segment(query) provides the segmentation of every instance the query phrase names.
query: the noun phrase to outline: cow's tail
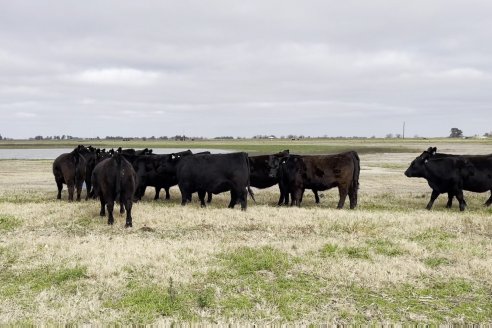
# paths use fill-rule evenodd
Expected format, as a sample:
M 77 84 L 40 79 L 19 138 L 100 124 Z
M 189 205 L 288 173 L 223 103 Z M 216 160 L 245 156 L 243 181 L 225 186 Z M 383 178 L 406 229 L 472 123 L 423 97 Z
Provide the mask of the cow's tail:
M 79 169 L 80 159 L 80 155 L 78 151 L 78 147 L 72 151 L 73 159 L 75 167 L 75 179 L 74 177 L 75 186 L 78 186 L 79 181 L 80 167 Z
M 115 201 L 119 201 L 120 200 L 121 188 L 121 176 L 122 172 L 121 171 L 121 166 L 122 156 L 120 153 L 116 153 L 114 157 L 117 165 L 116 174 L 115 192 L 116 198 L 115 196 Z
M 358 155 L 357 152 L 353 151 L 351 152 L 354 165 L 353 177 L 349 191 L 350 191 L 352 195 L 351 198 L 353 198 L 353 204 L 351 204 L 351 208 L 354 208 L 357 204 L 357 195 L 359 187 L 360 166 L 360 160 Z
M 256 202 L 253 191 L 252 190 L 250 187 L 250 177 L 251 171 L 249 158 L 247 154 L 246 155 L 246 160 L 248 171 L 247 189 L 248 192 L 250 196 L 253 200 L 256 205 Z
M 99 187 L 96 172 L 93 171 L 91 175 L 92 187 L 90 191 L 90 198 L 94 198 L 92 199 L 99 197 Z

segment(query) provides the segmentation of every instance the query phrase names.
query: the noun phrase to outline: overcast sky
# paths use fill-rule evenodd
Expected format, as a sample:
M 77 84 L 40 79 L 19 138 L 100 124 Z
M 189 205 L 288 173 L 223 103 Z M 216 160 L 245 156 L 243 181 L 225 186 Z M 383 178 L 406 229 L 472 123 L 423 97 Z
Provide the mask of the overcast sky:
M 402 122 L 406 122 L 408 136 L 447 136 L 452 127 L 458 127 L 468 136 L 492 131 L 492 0 L 334 1 L 255 1 L 125 1 L 121 0 L 49 1 L 0 0 L 0 135 L 14 138 L 66 134 L 85 137 L 114 135 L 135 136 L 155 136 L 183 134 L 195 136 L 252 136 L 258 134 L 328 136 L 384 136 L 389 133 L 401 133 Z

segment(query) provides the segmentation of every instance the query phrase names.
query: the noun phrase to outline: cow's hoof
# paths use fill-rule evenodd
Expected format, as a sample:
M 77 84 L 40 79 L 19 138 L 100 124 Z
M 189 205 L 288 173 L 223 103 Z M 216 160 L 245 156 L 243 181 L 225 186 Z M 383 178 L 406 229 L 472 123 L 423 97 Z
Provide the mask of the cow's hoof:
M 130 223 L 126 223 L 125 226 L 125 228 L 131 228 L 132 226 L 132 224 Z

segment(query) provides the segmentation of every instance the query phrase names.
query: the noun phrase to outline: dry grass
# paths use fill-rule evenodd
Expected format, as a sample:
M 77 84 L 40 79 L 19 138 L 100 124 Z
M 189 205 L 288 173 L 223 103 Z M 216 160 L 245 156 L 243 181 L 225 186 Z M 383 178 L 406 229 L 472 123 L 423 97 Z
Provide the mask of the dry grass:
M 186 207 L 179 206 L 179 192 L 174 188 L 171 201 L 152 201 L 154 191 L 148 190 L 145 199 L 134 206 L 134 229 L 124 229 L 124 216 L 116 215 L 116 224 L 110 228 L 98 215 L 100 207 L 96 201 L 71 203 L 56 200 L 56 190 L 49 161 L 0 161 L 0 323 L 108 323 L 123 322 L 146 323 L 194 322 L 267 324 L 272 322 L 313 323 L 426 322 L 471 323 L 492 321 L 492 211 L 481 206 L 488 195 L 467 194 L 468 210 L 461 214 L 456 207 L 450 210 L 445 209 L 445 196 L 437 201 L 433 211 L 423 210 L 430 194 L 425 181 L 403 177 L 404 168 L 416 154 L 370 154 L 362 156 L 360 206 L 355 210 L 335 210 L 336 190 L 325 192 L 320 205 L 315 205 L 313 195 L 308 191 L 302 208 L 275 208 L 278 193 L 275 188 L 256 192 L 257 205 L 251 203 L 247 212 L 226 209 L 229 195 L 216 196 L 211 207 L 202 210 L 196 202 Z

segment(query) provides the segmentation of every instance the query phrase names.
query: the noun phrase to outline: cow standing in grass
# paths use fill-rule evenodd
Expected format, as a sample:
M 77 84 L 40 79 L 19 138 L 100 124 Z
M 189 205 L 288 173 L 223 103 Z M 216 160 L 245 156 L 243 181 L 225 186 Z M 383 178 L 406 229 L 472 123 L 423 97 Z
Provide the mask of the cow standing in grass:
M 176 173 L 177 171 L 178 184 L 182 197 L 182 206 L 191 201 L 192 193 L 197 192 L 202 206 L 205 207 L 205 196 L 207 192 L 215 194 L 230 191 L 231 197 L 229 208 L 233 208 L 236 203 L 239 202 L 242 210 L 246 210 L 247 204 L 247 195 L 248 191 L 252 195 L 249 185 L 250 172 L 248 155 L 242 152 L 241 153 L 219 154 L 205 154 L 182 157 L 177 164 Z
M 437 147 L 430 147 L 419 156 L 424 159 L 434 158 L 453 157 L 460 156 L 469 161 L 472 166 L 473 164 L 474 170 L 473 175 L 468 176 L 463 182 L 463 190 L 479 193 L 490 191 L 490 195 L 484 205 L 489 207 L 492 203 L 492 154 L 484 155 L 458 155 L 441 153 L 437 153 Z M 454 194 L 448 192 L 448 201 L 446 207 L 451 208 Z
M 464 211 L 466 204 L 463 194 L 464 182 L 475 174 L 475 168 L 470 161 L 462 156 L 450 156 L 434 157 L 430 154 L 425 153 L 414 159 L 404 174 L 408 177 L 420 177 L 426 179 L 432 190 L 431 198 L 426 207 L 429 211 L 432 207 L 434 202 L 440 194 L 447 193 L 451 201 L 454 195 L 458 199 L 460 211 Z M 451 202 L 448 200 L 448 206 L 451 207 Z
M 95 166 L 92 176 L 94 196 L 99 197 L 101 205 L 100 215 L 105 217 L 105 206 L 107 206 L 108 214 L 108 224 L 111 225 L 114 223 L 113 210 L 115 201 L 120 203 L 120 213 L 124 213 L 124 209 L 126 209 L 126 222 L 125 227 L 132 227 L 132 218 L 131 213 L 134 193 L 137 184 L 135 171 L 130 163 L 120 153 L 116 153 L 110 158 L 104 159 Z
M 77 192 L 77 196 L 76 200 L 80 201 L 81 192 L 83 183 L 86 176 L 86 160 L 82 153 L 86 153 L 88 151 L 84 146 L 80 145 L 71 152 L 62 154 L 54 160 L 52 168 L 58 190 L 57 199 L 61 199 L 61 192 L 63 188 L 63 184 L 66 184 L 68 189 L 68 200 L 73 201 L 75 188 Z
M 309 156 L 291 155 L 283 159 L 277 168 L 272 168 L 271 175 L 279 177 L 279 185 L 281 189 L 284 189 L 283 193 L 290 193 L 292 200 L 290 204 L 300 206 L 305 189 L 311 189 L 314 191 L 320 191 L 329 189 L 334 187 L 338 187 L 339 193 L 339 200 L 337 208 L 342 209 L 348 194 L 350 202 L 350 209 L 356 208 L 358 196 L 360 165 L 358 154 L 354 151 L 331 155 L 315 155 Z

